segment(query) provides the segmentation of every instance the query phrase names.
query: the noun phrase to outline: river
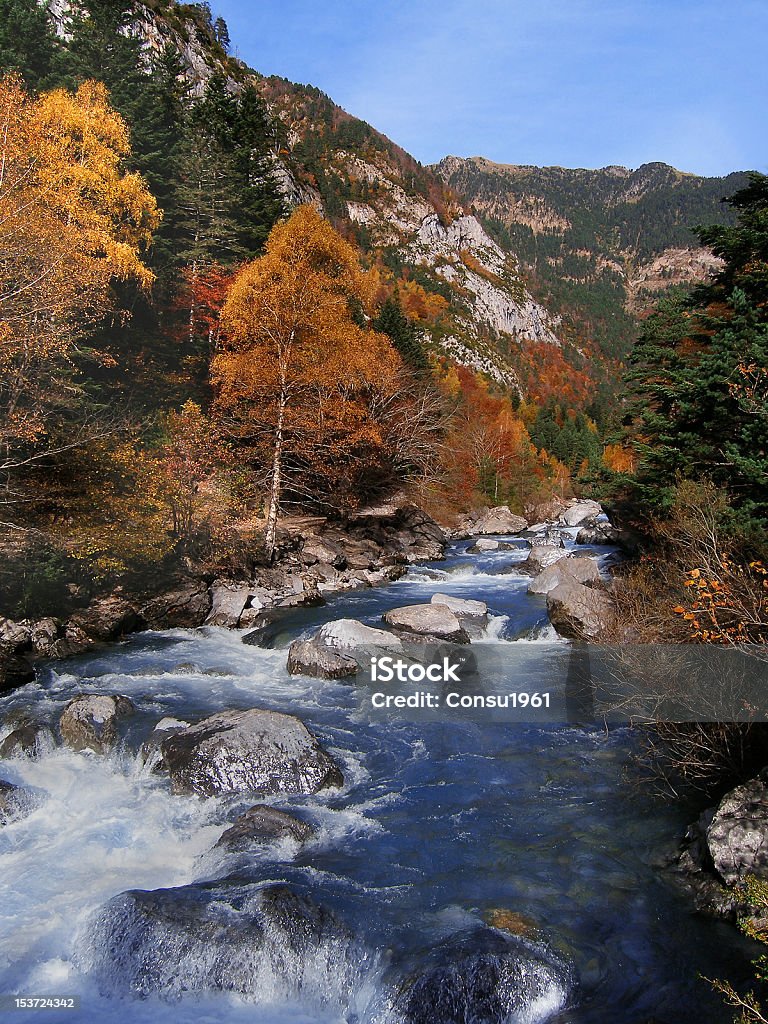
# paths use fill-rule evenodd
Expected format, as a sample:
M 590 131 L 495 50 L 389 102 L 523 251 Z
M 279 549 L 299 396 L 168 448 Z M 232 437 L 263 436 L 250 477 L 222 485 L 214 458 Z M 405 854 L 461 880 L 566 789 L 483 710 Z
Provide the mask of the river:
M 634 788 L 623 771 L 636 739 L 628 730 L 464 721 L 368 720 L 361 716 L 354 685 L 289 676 L 285 669 L 287 642 L 311 625 L 347 616 L 377 626 L 386 608 L 427 601 L 435 590 L 487 602 L 493 614 L 481 644 L 558 644 L 547 623 L 544 600 L 526 594 L 527 577 L 515 572 L 525 547 L 471 556 L 461 541 L 448 548 L 446 561 L 413 568 L 394 585 L 335 595 L 326 606 L 295 612 L 272 650 L 242 644 L 242 632 L 211 628 L 139 634 L 91 655 L 47 667 L 36 682 L 1 698 L 0 714 L 30 707 L 53 722 L 66 702 L 79 693 L 125 693 L 138 708 L 117 751 L 106 757 L 56 748 L 38 761 L 6 760 L 1 777 L 33 790 L 35 811 L 0 830 L 0 993 L 78 996 L 79 1009 L 14 1012 L 9 1019 L 115 1022 L 298 1024 L 400 1020 L 382 1001 L 388 975 L 416 970 L 453 934 L 470 934 L 496 910 L 510 911 L 558 967 L 555 979 L 508 1021 L 528 1024 L 548 1020 L 572 1024 L 729 1021 L 731 1016 L 700 976 L 743 978 L 750 948 L 729 927 L 693 913 L 690 903 L 654 865 L 673 847 L 692 811 L 660 803 Z M 121 986 L 119 963 L 106 981 L 93 913 L 123 890 L 176 887 L 221 879 L 286 881 L 312 892 L 347 922 L 364 949 L 350 996 L 336 997 L 333 972 L 325 964 L 322 985 L 308 982 L 290 986 L 272 969 L 247 1000 L 231 992 L 191 992 L 179 999 L 133 998 Z M 192 722 L 218 710 L 258 706 L 299 715 L 343 767 L 345 788 L 269 801 L 314 825 L 315 837 L 301 847 L 287 839 L 239 857 L 211 848 L 235 815 L 254 802 L 234 797 L 206 799 L 171 795 L 167 779 L 148 772 L 137 749 L 156 721 L 167 715 Z M 437 1011 L 422 1018 L 438 1024 L 445 1018 Z M 88 968 L 101 956 L 101 973 Z M 598 548 L 603 564 L 613 553 Z

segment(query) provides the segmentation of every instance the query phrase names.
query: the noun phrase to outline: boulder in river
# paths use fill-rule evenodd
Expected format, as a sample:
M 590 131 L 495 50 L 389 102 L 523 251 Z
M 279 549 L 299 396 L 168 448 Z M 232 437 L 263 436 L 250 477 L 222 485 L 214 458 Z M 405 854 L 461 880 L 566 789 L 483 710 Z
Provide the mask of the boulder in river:
M 331 911 L 300 890 L 285 884 L 237 884 L 226 880 L 151 891 L 131 890 L 111 898 L 93 918 L 88 934 L 81 939 L 75 958 L 80 969 L 95 979 L 103 995 L 146 998 L 152 996 L 175 1000 L 193 993 L 234 992 L 252 1002 L 276 1005 L 298 999 L 341 1018 L 366 957 L 343 922 Z
M 62 742 L 76 751 L 89 749 L 97 753 L 107 753 L 117 742 L 117 724 L 119 719 L 132 713 L 134 709 L 132 702 L 123 695 L 83 694 L 70 701 L 62 714 L 59 724 Z
M 402 985 L 398 1008 L 407 1024 L 501 1024 L 515 1020 L 542 1020 L 564 1008 L 574 984 L 572 968 L 543 943 L 509 935 L 495 929 L 479 927 L 452 937 L 427 954 L 414 977 Z
M 140 756 L 142 764 L 150 766 L 153 770 L 162 770 L 162 759 L 161 748 L 163 740 L 172 734 L 181 731 L 189 726 L 188 722 L 171 717 L 164 717 L 155 726 L 152 732 L 142 745 L 140 751 Z
M 569 527 L 574 527 L 580 525 L 586 520 L 593 519 L 602 514 L 603 510 L 601 506 L 596 502 L 591 500 L 574 501 L 561 515 L 561 519 L 564 524 Z
M 500 550 L 500 542 L 489 538 L 479 537 L 472 545 L 467 548 L 468 553 L 480 553 L 495 552 Z
M 0 758 L 4 759 L 22 757 L 34 760 L 38 759 L 51 751 L 55 748 L 55 739 L 52 731 L 46 724 L 29 720 L 18 724 L 4 739 L 0 745 Z
M 326 646 L 344 649 L 375 647 L 402 649 L 402 641 L 390 632 L 365 625 L 357 620 L 351 619 L 341 619 L 332 621 L 321 626 L 316 636 L 318 641 Z
M 70 622 L 81 629 L 85 635 L 99 641 L 112 641 L 126 634 L 145 628 L 145 621 L 132 604 L 117 594 L 107 597 L 95 599 L 88 607 L 79 611 L 71 617 Z
M 556 586 L 547 593 L 547 609 L 551 623 L 560 635 L 575 639 L 594 638 L 609 625 L 614 605 L 607 593 L 584 585 L 574 580 L 568 580 Z
M 140 609 L 140 614 L 150 628 L 160 629 L 197 627 L 203 624 L 211 610 L 212 602 L 209 590 L 205 581 L 192 577 L 181 577 L 171 581 L 166 591 L 148 602 Z
M 256 843 L 270 842 L 283 838 L 289 838 L 299 842 L 304 842 L 312 836 L 314 831 L 311 826 L 290 814 L 264 804 L 259 804 L 250 808 L 238 816 L 234 823 L 224 832 L 216 843 L 216 847 L 222 847 L 232 851 L 243 850 Z
M 444 604 L 430 604 L 404 606 L 389 610 L 383 616 L 383 620 L 389 625 L 403 634 L 411 634 L 459 643 L 469 643 L 469 637 L 454 612 Z
M 549 566 L 554 564 L 563 558 L 563 548 L 559 545 L 539 544 L 531 547 L 527 559 L 515 567 L 517 571 L 529 573 L 536 576 Z
M 288 654 L 287 669 L 291 675 L 302 675 L 314 678 L 333 679 L 347 678 L 356 674 L 358 670 L 358 665 L 354 658 L 340 652 L 337 648 L 324 644 L 316 637 L 311 639 L 297 639 L 291 643 Z
M 451 595 L 436 593 L 431 596 L 431 603 L 446 606 L 460 619 L 482 619 L 486 617 L 488 613 L 488 607 L 485 602 L 477 600 L 457 598 Z
M 547 594 L 561 583 L 570 582 L 577 582 L 583 584 L 591 584 L 600 582 L 600 574 L 597 564 L 592 558 L 584 557 L 565 557 L 561 556 L 558 560 L 544 568 L 528 586 L 528 592 L 534 594 Z
M 498 506 L 487 511 L 472 527 L 472 533 L 479 536 L 486 535 L 515 535 L 523 533 L 527 528 L 527 520 L 523 517 L 515 514 L 506 506 Z
M 343 776 L 339 768 L 301 721 L 293 716 L 259 709 L 224 711 L 166 737 L 161 743 L 162 761 L 170 775 L 174 792 L 213 796 L 228 792 L 249 792 L 267 795 L 276 793 L 309 794 L 325 788 L 343 786 Z

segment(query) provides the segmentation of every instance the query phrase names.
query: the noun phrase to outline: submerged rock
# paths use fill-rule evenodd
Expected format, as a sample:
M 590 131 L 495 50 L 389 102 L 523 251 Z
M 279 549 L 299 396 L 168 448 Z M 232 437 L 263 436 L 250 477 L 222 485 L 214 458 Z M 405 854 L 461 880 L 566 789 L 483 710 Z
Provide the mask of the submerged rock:
M 216 991 L 237 993 L 248 1001 L 277 1004 L 300 997 L 305 1004 L 342 1009 L 349 1002 L 364 956 L 344 923 L 331 911 L 287 884 L 234 884 L 224 881 L 151 891 L 131 890 L 114 897 L 93 917 L 87 937 L 81 943 L 76 958 L 79 968 L 94 977 L 102 993 L 109 996 L 142 997 L 156 996 L 174 1001 L 183 995 Z
M 450 608 L 443 604 L 430 604 L 404 606 L 387 611 L 383 616 L 383 620 L 389 625 L 401 632 L 432 637 L 457 643 L 469 643 L 469 637 L 457 617 Z
M 399 1000 L 401 1013 L 407 1024 L 506 1024 L 511 1021 L 542 1020 L 565 1008 L 573 983 L 572 970 L 546 945 L 488 928 L 477 928 L 449 939 L 426 955 L 426 964 L 416 978 L 405 983 Z
M 17 818 L 22 817 L 30 813 L 34 806 L 34 800 L 32 795 L 28 790 L 0 779 L 0 825 L 5 825 Z
M 127 716 L 135 710 L 132 703 L 126 696 L 114 695 L 89 694 L 77 697 L 69 703 L 62 714 L 59 724 L 62 742 L 76 751 L 89 749 L 97 753 L 106 753 L 117 743 L 117 725 L 119 718 Z
M 259 709 L 241 711 L 224 711 L 169 736 L 161 742 L 162 761 L 171 778 L 174 792 L 213 796 L 224 792 L 283 793 L 314 793 L 325 788 L 343 786 L 343 777 L 339 768 L 300 720 L 292 716 Z
M 238 816 L 234 823 L 221 836 L 215 845 L 235 851 L 245 849 L 256 843 L 268 842 L 282 838 L 289 838 L 299 842 L 304 842 L 312 836 L 314 831 L 310 825 L 285 812 L 260 803 L 250 808 Z

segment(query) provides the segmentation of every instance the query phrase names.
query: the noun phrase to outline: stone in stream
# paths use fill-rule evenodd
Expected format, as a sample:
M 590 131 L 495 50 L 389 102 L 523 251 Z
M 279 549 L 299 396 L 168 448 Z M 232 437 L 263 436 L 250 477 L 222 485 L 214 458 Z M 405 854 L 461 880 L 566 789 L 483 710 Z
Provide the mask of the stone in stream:
M 593 639 L 610 624 L 613 608 L 613 601 L 605 592 L 586 586 L 574 580 L 565 580 L 547 593 L 547 610 L 551 623 L 560 635 L 575 639 Z
M 59 724 L 62 742 L 76 751 L 89 749 L 97 753 L 106 753 L 117 743 L 117 723 L 120 718 L 131 714 L 134 710 L 133 704 L 127 697 L 118 695 L 86 694 L 74 698 L 67 706 L 61 716 Z
M 300 720 L 290 715 L 259 709 L 224 711 L 166 737 L 161 743 L 162 761 L 170 776 L 174 793 L 213 796 L 228 792 L 311 794 L 325 788 L 343 786 L 342 771 Z
M 603 510 L 599 504 L 591 500 L 586 500 L 575 502 L 562 513 L 561 520 L 567 527 L 574 527 L 582 524 L 585 520 L 592 519 L 602 514 Z
M 88 607 L 79 611 L 71 617 L 70 622 L 83 630 L 84 634 L 96 640 L 104 642 L 114 640 L 126 634 L 143 629 L 146 623 L 133 605 L 118 595 L 95 599 Z
M 358 665 L 355 659 L 321 642 L 316 637 L 312 639 L 297 639 L 290 645 L 287 663 L 287 671 L 293 675 L 302 675 L 314 678 L 334 679 L 347 678 L 357 673 Z
M 543 943 L 507 934 L 495 929 L 479 927 L 450 938 L 422 958 L 416 975 L 402 983 L 398 1000 L 398 1009 L 408 1024 L 505 1024 L 509 1021 L 544 1019 L 543 1012 L 549 1017 L 565 1007 L 574 984 L 573 973 L 569 965 Z
M 383 616 L 383 621 L 404 635 L 404 639 L 409 639 L 408 634 L 418 637 L 436 638 L 457 643 L 469 643 L 470 639 L 456 615 L 445 604 L 425 604 L 404 606 L 387 611 Z
M 158 772 L 163 770 L 161 747 L 163 740 L 172 734 L 189 727 L 188 722 L 171 717 L 165 717 L 156 724 L 152 732 L 142 745 L 140 749 L 140 757 L 142 764 L 149 766 L 152 770 Z
M 151 891 L 131 890 L 111 898 L 92 919 L 88 932 L 79 941 L 75 959 L 79 969 L 93 978 L 104 996 L 138 998 L 157 996 L 170 1001 L 195 993 L 232 992 L 256 1003 L 266 999 L 277 1005 L 300 998 L 306 1004 L 321 1006 L 336 1019 L 349 1003 L 360 974 L 370 959 L 343 922 L 301 888 L 283 884 L 243 883 L 225 880 Z
M 558 560 L 544 568 L 528 586 L 528 592 L 534 594 L 547 594 L 562 582 L 576 582 L 584 584 L 598 583 L 600 579 L 599 569 L 595 561 L 587 557 L 565 557 L 561 556 Z
M 232 851 L 239 851 L 247 848 L 256 843 L 270 842 L 282 838 L 289 838 L 299 842 L 306 842 L 314 833 L 312 827 L 306 823 L 287 813 L 260 803 L 250 808 L 238 816 L 235 821 L 220 837 L 215 846 L 225 848 Z
M 6 759 L 23 757 L 36 760 L 52 751 L 55 747 L 55 739 L 52 731 L 46 724 L 29 720 L 17 725 L 10 734 L 6 736 L 0 745 L 0 758 Z
M 33 802 L 31 795 L 27 790 L 6 781 L 0 779 L 0 825 L 5 825 L 17 818 L 22 817 L 32 810 Z
M 463 599 L 440 593 L 434 593 L 431 598 L 431 603 L 446 606 L 460 619 L 482 619 L 488 616 L 488 607 L 485 602 L 477 600 Z
M 531 547 L 528 558 L 514 567 L 517 572 L 525 572 L 537 576 L 547 567 L 554 564 L 564 558 L 562 545 L 539 544 Z
M 500 541 L 479 537 L 472 545 L 467 548 L 467 553 L 479 553 L 494 552 L 500 549 Z
M 332 621 L 321 626 L 316 636 L 318 641 L 326 646 L 344 649 L 351 649 L 373 647 L 382 647 L 402 650 L 402 641 L 390 632 L 365 625 L 357 620 L 351 619 L 341 619 Z
M 474 525 L 472 531 L 476 535 L 518 535 L 527 529 L 527 520 L 521 516 L 515 514 L 506 506 L 501 506 L 491 509 L 480 518 Z

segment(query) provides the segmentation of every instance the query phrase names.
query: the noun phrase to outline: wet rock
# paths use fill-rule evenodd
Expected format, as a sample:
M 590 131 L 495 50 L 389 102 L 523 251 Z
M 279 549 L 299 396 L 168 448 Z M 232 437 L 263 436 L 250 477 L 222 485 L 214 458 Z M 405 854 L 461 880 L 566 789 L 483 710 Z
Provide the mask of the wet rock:
M 140 609 L 140 613 L 149 628 L 156 629 L 181 628 L 193 628 L 202 625 L 210 612 L 212 603 L 207 584 L 202 580 L 190 577 L 184 577 L 177 579 L 167 591 L 151 600 Z
M 213 796 L 224 792 L 283 793 L 314 793 L 325 788 L 343 786 L 343 777 L 339 768 L 300 720 L 292 716 L 258 709 L 221 712 L 167 737 L 161 744 L 162 760 L 170 775 L 174 792 Z
M 24 757 L 35 760 L 51 752 L 55 747 L 55 740 L 52 730 L 45 724 L 31 721 L 27 721 L 18 725 L 0 744 L 0 758 L 4 759 Z
M 749 874 L 761 879 L 768 879 L 768 772 L 763 772 L 760 776 L 736 788 L 725 795 L 716 809 L 705 832 L 708 853 L 715 871 L 726 884 L 732 885 L 742 881 Z
M 549 1017 L 564 1008 L 573 987 L 573 977 L 570 967 L 545 945 L 488 928 L 477 928 L 447 940 L 424 957 L 425 965 L 415 979 L 409 979 L 403 986 L 399 1000 L 399 1007 L 407 1024 L 501 1024 L 516 1020 L 537 1020 L 536 1011 L 545 1008 Z
M 467 548 L 468 553 L 482 553 L 498 551 L 500 548 L 500 544 L 498 541 L 485 538 L 478 538 L 472 545 Z
M 297 639 L 290 645 L 287 664 L 287 671 L 293 675 L 303 675 L 315 678 L 336 679 L 352 676 L 358 671 L 357 661 L 324 644 L 315 638 L 307 640 Z
M 0 640 L 0 691 L 10 690 L 24 685 L 35 680 L 35 672 L 33 666 L 23 655 L 19 653 L 15 645 L 6 641 Z
M 573 503 L 561 514 L 561 520 L 567 527 L 574 527 L 581 524 L 586 520 L 593 519 L 603 513 L 602 506 L 591 500 L 586 500 Z
M 537 576 L 546 568 L 560 561 L 563 557 L 563 548 L 559 545 L 540 544 L 531 547 L 528 558 L 515 568 L 521 572 L 527 572 L 533 575 Z
M 535 594 L 547 594 L 560 584 L 568 582 L 586 584 L 599 583 L 600 575 L 596 562 L 592 559 L 587 557 L 561 557 L 547 567 L 528 585 L 528 592 Z
M 62 741 L 66 745 L 77 751 L 89 749 L 97 753 L 107 753 L 117 742 L 117 728 L 118 720 L 133 713 L 135 707 L 126 696 L 115 695 L 85 694 L 77 697 L 68 704 L 61 716 L 59 725 Z
M 445 606 L 451 610 L 458 619 L 483 619 L 487 617 L 488 607 L 484 601 L 457 598 L 450 595 L 436 593 L 431 596 L 431 603 Z
M 527 520 L 523 517 L 515 514 L 506 506 L 499 506 L 488 511 L 474 524 L 473 531 L 474 535 L 516 535 L 524 532 L 527 528 Z
M 71 616 L 70 622 L 81 630 L 87 636 L 102 642 L 112 641 L 126 634 L 142 630 L 146 624 L 134 605 L 117 595 L 94 600 L 88 607 Z
M 341 619 L 324 624 L 317 633 L 317 640 L 325 646 L 344 649 L 350 649 L 373 647 L 380 647 L 402 649 L 402 643 L 400 639 L 387 631 L 371 627 L 353 619 Z
M 104 995 L 136 998 L 154 995 L 170 1001 L 193 993 L 232 992 L 257 1002 L 267 990 L 278 1004 L 301 998 L 303 1002 L 335 1008 L 337 1016 L 348 1002 L 364 957 L 348 929 L 335 914 L 304 893 L 286 884 L 236 884 L 225 881 L 151 891 L 131 890 L 114 897 L 98 912 L 75 957 L 80 970 L 94 978 Z
M 469 643 L 469 637 L 455 614 L 445 604 L 425 604 L 404 606 L 387 611 L 383 616 L 383 621 L 398 631 L 438 638 L 456 643 Z
M 575 581 L 566 581 L 556 586 L 547 593 L 547 610 L 551 623 L 560 635 L 573 639 L 594 638 L 610 624 L 613 610 L 613 604 L 609 596 L 604 592 L 584 585 Z
M 6 781 L 0 779 L 0 825 L 5 825 L 14 819 L 22 816 L 31 809 L 31 802 L 28 794 L 24 789 Z
M 263 804 L 253 806 L 238 816 L 233 825 L 224 832 L 215 845 L 234 851 L 246 849 L 255 843 L 269 842 L 283 838 L 289 838 L 299 842 L 305 842 L 315 833 L 310 825 L 285 812 Z
M 261 603 L 257 596 L 253 594 L 249 588 L 232 583 L 216 582 L 211 588 L 211 610 L 204 622 L 208 625 L 219 626 L 229 628 L 237 628 L 240 623 L 242 615 L 246 608 L 255 602 L 256 611 L 260 609 Z
M 163 769 L 161 748 L 163 740 L 175 733 L 189 727 L 189 722 L 170 717 L 165 717 L 156 724 L 152 732 L 142 745 L 140 751 L 141 763 L 159 772 Z

